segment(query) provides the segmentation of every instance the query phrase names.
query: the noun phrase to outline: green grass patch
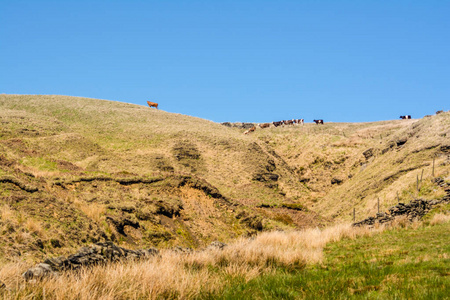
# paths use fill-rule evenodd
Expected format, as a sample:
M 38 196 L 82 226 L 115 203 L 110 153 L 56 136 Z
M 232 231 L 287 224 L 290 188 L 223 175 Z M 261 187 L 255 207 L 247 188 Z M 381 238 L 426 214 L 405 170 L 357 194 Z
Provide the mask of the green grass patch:
M 395 229 L 370 237 L 365 237 L 354 240 L 347 239 L 331 244 L 324 249 L 325 259 L 322 265 L 315 265 L 299 271 L 292 272 L 278 269 L 273 273 L 260 276 L 248 282 L 241 280 L 235 280 L 229 283 L 225 289 L 216 294 L 200 295 L 204 299 L 360 299 L 449 299 L 450 291 L 450 246 L 448 240 L 450 229 L 450 222 L 433 226 L 425 226 L 415 229 L 411 228 Z
M 429 224 L 430 222 L 436 214 L 442 214 L 449 215 L 450 213 L 450 203 L 443 203 L 436 207 L 422 218 L 422 221 L 423 219 L 424 223 Z
M 19 162 L 22 164 L 28 166 L 33 167 L 41 171 L 56 171 L 58 170 L 57 163 L 53 161 L 47 160 L 43 158 L 39 157 L 26 157 Z

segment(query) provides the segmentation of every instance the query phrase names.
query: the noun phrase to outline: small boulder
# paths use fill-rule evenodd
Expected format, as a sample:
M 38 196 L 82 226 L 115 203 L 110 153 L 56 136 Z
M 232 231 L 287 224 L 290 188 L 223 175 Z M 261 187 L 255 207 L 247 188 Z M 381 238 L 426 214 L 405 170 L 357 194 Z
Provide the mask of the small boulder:
M 253 179 L 257 181 L 264 182 L 274 181 L 278 181 L 279 177 L 279 175 L 272 173 L 258 173 L 254 175 Z
M 373 156 L 374 156 L 374 149 L 372 148 L 371 148 L 367 149 L 367 150 L 363 152 L 363 154 L 366 160 L 367 160 Z
M 343 180 L 338 178 L 332 178 L 331 183 L 333 185 L 337 184 L 338 185 L 342 184 L 343 182 Z
M 182 254 L 190 254 L 194 252 L 195 251 L 191 248 L 178 246 L 176 246 L 172 248 L 172 251 Z
M 44 264 L 46 264 L 50 266 L 52 270 L 59 270 L 57 271 L 64 269 L 69 263 L 66 257 L 60 256 L 62 257 L 48 258 L 44 261 Z
M 217 249 L 222 250 L 228 245 L 219 241 L 214 241 L 207 247 L 210 249 Z
M 50 265 L 45 263 L 41 263 L 36 266 L 36 267 L 28 269 L 25 273 L 22 274 L 22 275 L 26 281 L 35 280 L 39 280 L 49 276 L 49 275 L 53 275 L 56 274 L 52 269 Z

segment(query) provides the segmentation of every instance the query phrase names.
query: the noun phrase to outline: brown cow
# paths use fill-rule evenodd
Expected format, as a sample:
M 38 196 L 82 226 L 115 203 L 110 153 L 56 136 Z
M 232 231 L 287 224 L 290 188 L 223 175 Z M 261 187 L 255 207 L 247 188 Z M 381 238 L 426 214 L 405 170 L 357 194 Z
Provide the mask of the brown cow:
M 152 107 L 156 107 L 154 108 L 158 109 L 158 103 L 147 101 L 148 106 L 149 104 L 150 109 Z
M 283 121 L 275 121 L 277 122 L 273 122 L 273 125 L 276 127 L 281 126 L 283 123 Z
M 271 124 L 269 123 L 261 123 L 263 124 L 259 124 L 259 127 L 263 129 L 264 128 L 269 128 Z
M 286 125 L 293 125 L 294 124 L 294 120 L 285 120 L 284 123 Z
M 247 134 L 256 130 L 256 128 L 254 125 L 253 127 L 244 132 L 244 134 Z
M 317 124 L 315 125 L 322 124 L 323 126 L 324 123 L 322 119 L 318 119 L 320 120 L 312 120 Z

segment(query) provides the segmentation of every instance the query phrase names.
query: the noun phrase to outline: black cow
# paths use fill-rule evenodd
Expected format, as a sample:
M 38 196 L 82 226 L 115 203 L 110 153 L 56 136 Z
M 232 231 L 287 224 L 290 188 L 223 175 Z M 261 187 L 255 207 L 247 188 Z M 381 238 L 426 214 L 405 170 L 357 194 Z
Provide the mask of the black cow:
M 411 115 L 406 115 L 404 116 L 400 116 L 400 118 L 404 120 L 407 119 L 411 119 Z
M 322 119 L 318 119 L 320 120 L 312 120 L 317 124 L 315 125 L 322 124 L 323 126 L 324 123 Z

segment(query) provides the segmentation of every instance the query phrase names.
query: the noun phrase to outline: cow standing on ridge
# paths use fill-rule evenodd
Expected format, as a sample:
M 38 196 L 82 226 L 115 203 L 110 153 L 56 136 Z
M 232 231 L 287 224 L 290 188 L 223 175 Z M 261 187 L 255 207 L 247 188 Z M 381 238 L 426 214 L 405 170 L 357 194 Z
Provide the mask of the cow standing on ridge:
M 157 109 L 158 109 L 158 103 L 147 101 L 147 105 L 148 104 L 150 108 L 153 107 Z
M 294 120 L 287 120 L 283 121 L 285 125 L 293 125 L 294 124 Z

